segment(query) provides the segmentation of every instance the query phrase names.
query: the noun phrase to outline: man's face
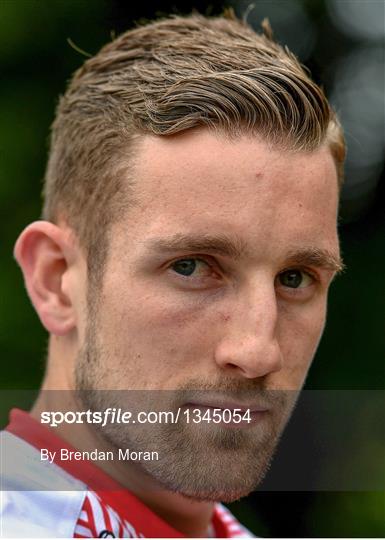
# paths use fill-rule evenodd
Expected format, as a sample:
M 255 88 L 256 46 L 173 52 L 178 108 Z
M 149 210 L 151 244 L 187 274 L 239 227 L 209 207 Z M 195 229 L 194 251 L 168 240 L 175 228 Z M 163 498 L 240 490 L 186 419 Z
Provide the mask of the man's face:
M 272 148 L 255 137 L 244 137 L 232 141 L 204 130 L 171 137 L 143 137 L 135 167 L 135 203 L 122 221 L 112 227 L 109 255 L 101 288 L 97 293 L 97 309 L 90 310 L 85 342 L 81 344 L 76 370 L 78 387 L 96 390 L 168 390 L 165 409 L 201 407 L 212 405 L 223 408 L 241 405 L 265 410 L 252 415 L 255 423 L 240 426 L 217 424 L 152 425 L 133 431 L 133 427 L 106 427 L 105 437 L 118 446 L 159 451 L 160 462 L 148 462 L 147 471 L 163 486 L 199 499 L 232 500 L 250 492 L 262 477 L 294 403 L 293 391 L 301 388 L 321 335 L 325 319 L 327 292 L 339 254 L 336 226 L 338 195 L 336 172 L 330 151 L 324 148 L 312 153 L 294 153 Z M 86 399 L 88 406 L 111 406 L 101 395 L 91 392 Z M 122 392 L 113 405 L 128 409 Z

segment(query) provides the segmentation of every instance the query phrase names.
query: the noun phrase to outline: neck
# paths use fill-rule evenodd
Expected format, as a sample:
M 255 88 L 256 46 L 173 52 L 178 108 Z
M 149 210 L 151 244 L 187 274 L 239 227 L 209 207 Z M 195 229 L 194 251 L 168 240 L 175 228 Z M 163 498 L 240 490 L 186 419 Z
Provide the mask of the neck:
M 207 537 L 209 525 L 211 521 L 214 504 L 210 502 L 205 502 L 189 499 L 180 494 L 165 490 L 155 479 L 149 476 L 138 464 L 117 460 L 99 461 L 98 466 L 111 477 L 136 496 L 154 512 L 168 523 L 187 537 Z M 59 387 L 50 380 L 48 373 L 42 389 L 31 411 L 31 415 L 40 422 L 41 411 L 69 410 L 75 411 L 80 409 L 70 388 L 61 388 L 61 391 L 57 391 Z M 83 451 L 90 451 L 96 448 L 101 451 L 115 450 L 112 446 L 95 431 L 90 424 L 70 424 L 63 423 L 55 428 L 55 433 L 78 450 Z

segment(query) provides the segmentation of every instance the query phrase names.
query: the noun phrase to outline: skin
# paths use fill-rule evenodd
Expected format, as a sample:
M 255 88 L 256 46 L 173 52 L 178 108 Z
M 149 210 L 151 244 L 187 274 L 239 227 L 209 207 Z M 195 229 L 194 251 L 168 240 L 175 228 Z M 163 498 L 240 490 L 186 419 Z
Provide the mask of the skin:
M 296 153 L 272 147 L 256 136 L 243 136 L 234 141 L 206 130 L 195 130 L 171 137 L 143 136 L 134 166 L 135 202 L 122 221 L 113 225 L 106 268 L 99 289 L 87 292 L 86 260 L 74 233 L 64 221 L 56 225 L 41 220 L 28 226 L 18 239 L 14 253 L 24 273 L 27 290 L 43 324 L 50 334 L 48 366 L 42 390 L 86 388 L 95 390 L 82 404 L 108 406 L 96 390 L 166 390 L 162 411 L 199 399 L 205 403 L 213 393 L 244 404 L 262 398 L 267 409 L 255 425 L 239 428 L 212 425 L 182 426 L 171 432 L 169 426 L 145 426 L 133 434 L 127 429 L 101 432 L 82 424 L 77 432 L 63 425 L 55 431 L 81 449 L 140 445 L 147 451 L 155 439 L 166 456 L 164 466 L 149 464 L 146 469 L 125 462 L 103 462 L 99 464 L 186 536 L 205 536 L 215 500 L 231 501 L 249 493 L 262 478 L 308 371 L 324 327 L 328 288 L 340 264 L 337 230 L 338 191 L 336 170 L 330 151 L 324 146 L 311 153 Z M 39 419 L 41 410 L 57 410 L 57 404 L 50 403 L 50 393 L 42 392 L 31 413 Z M 67 408 L 73 410 L 79 405 L 68 398 Z M 127 408 L 123 391 L 117 405 Z M 190 276 L 179 273 L 186 267 L 193 271 Z M 195 241 L 187 247 L 185 238 L 193 236 Z M 236 246 L 241 253 L 229 250 L 229 244 Z

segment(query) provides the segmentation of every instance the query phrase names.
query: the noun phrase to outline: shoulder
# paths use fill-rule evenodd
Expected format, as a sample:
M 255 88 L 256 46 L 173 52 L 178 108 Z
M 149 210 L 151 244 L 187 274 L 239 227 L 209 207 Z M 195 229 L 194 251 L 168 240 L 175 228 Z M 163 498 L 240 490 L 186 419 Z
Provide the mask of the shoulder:
M 82 508 L 87 488 L 80 482 L 54 464 L 42 463 L 39 451 L 31 445 L 7 431 L 0 432 L 1 444 L 2 474 L 2 494 L 0 508 L 0 513 L 2 524 L 2 534 L 6 537 L 72 537 L 75 526 Z

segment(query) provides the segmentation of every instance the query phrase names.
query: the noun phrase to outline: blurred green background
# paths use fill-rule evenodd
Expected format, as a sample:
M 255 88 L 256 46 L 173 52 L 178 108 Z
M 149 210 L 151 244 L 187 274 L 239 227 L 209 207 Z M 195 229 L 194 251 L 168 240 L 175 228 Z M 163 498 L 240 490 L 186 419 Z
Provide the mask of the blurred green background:
M 385 113 L 384 100 L 384 2 L 380 0 L 255 0 L 253 9 L 249 1 L 209 2 L 191 2 L 173 1 L 132 3 L 128 0 L 0 0 L 0 57 L 1 71 L 0 100 L 0 199 L 2 222 L 0 230 L 1 259 L 0 272 L 0 323 L 1 389 L 37 388 L 41 379 L 45 360 L 46 336 L 26 296 L 21 275 L 12 257 L 13 244 L 23 227 L 40 216 L 40 196 L 47 152 L 49 128 L 59 94 L 64 92 L 69 75 L 84 61 L 84 56 L 69 44 L 69 40 L 80 49 L 92 55 L 113 36 L 133 26 L 134 22 L 170 13 L 189 13 L 193 8 L 205 14 L 220 14 L 224 6 L 232 6 L 239 16 L 249 11 L 248 20 L 256 28 L 264 17 L 269 17 L 277 39 L 290 47 L 311 70 L 316 81 L 323 84 L 346 128 L 349 152 L 346 170 L 347 178 L 341 201 L 340 239 L 347 271 L 333 283 L 330 295 L 328 324 L 306 385 L 307 389 L 384 390 L 384 299 L 384 255 L 385 251 L 384 172 Z M 232 505 L 232 509 L 258 536 L 320 536 L 385 537 L 385 492 L 312 492 L 266 493 L 260 492 Z M 375 460 L 383 473 L 385 459 L 384 447 L 366 458 Z

